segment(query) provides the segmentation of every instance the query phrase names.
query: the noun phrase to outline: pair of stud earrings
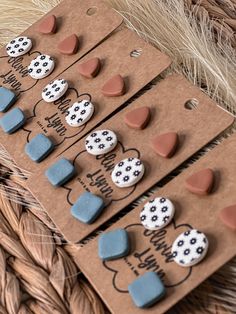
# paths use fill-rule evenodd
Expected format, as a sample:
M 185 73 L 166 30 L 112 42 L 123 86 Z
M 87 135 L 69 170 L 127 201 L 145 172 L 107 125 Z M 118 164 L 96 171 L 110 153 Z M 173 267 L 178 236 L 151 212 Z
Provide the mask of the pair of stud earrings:
M 117 163 L 114 168 L 111 175 L 112 180 L 115 185 L 121 188 L 130 187 L 136 184 L 140 181 L 144 174 L 145 169 L 143 163 L 140 159 L 132 157 L 124 159 Z M 88 153 L 92 155 L 100 155 L 108 153 L 112 151 L 116 147 L 118 142 L 117 136 L 114 131 L 108 130 L 96 130 L 91 133 L 85 140 L 85 147 Z
M 195 229 L 191 229 L 179 235 L 173 243 L 172 248 L 172 256 L 174 261 L 179 265 L 183 267 L 188 267 L 193 266 L 199 263 L 205 256 L 207 252 L 209 244 L 206 236 L 200 231 Z M 172 220 L 174 216 L 175 212 L 175 207 L 171 200 L 164 197 L 156 197 L 146 203 L 140 213 L 140 218 L 141 222 L 145 229 L 152 230 L 160 230 L 168 226 Z
M 12 40 L 7 44 L 6 49 L 7 54 L 11 57 L 18 57 L 23 55 L 27 53 L 31 50 L 33 45 L 31 39 L 25 36 L 20 36 Z M 76 53 L 78 49 L 79 44 L 79 40 L 77 35 L 76 34 L 72 34 L 61 41 L 58 45 L 58 51 L 63 54 L 67 55 L 71 55 Z M 51 35 L 57 32 L 57 18 L 53 15 L 49 15 L 40 22 L 37 29 L 38 32 L 45 35 Z

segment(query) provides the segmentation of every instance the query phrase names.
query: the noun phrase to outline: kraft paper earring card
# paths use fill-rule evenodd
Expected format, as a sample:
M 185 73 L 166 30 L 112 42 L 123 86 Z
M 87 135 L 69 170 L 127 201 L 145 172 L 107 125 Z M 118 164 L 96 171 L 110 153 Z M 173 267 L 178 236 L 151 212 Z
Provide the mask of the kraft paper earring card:
M 31 141 L 36 135 L 41 133 L 48 137 L 54 144 L 54 153 L 46 158 L 53 158 L 87 133 L 116 110 L 146 85 L 167 68 L 170 64 L 170 58 L 146 42 L 133 32 L 127 29 L 123 29 L 114 34 L 79 61 L 72 66 L 39 91 L 31 91 L 27 92 L 27 101 L 19 107 L 25 111 L 27 120 L 23 129 L 8 137 L 0 131 L 0 139 L 1 143 L 10 154 L 18 165 L 29 171 L 38 172 L 39 166 L 33 162 L 25 155 L 24 151 L 25 145 Z M 125 94 L 114 97 L 107 97 L 101 92 L 105 82 L 118 73 L 121 75 L 125 85 Z M 79 74 L 77 69 L 79 63 L 89 60 L 94 57 L 98 57 L 102 63 L 100 72 L 98 76 L 92 80 L 84 77 Z M 142 51 L 139 57 L 132 57 L 131 52 L 138 46 Z
M 222 110 L 207 96 L 181 76 L 174 74 L 161 81 L 151 89 L 124 109 L 99 126 L 99 130 L 111 130 L 117 135 L 118 143 L 113 150 L 105 154 L 96 156 L 89 154 L 86 148 L 86 137 L 73 145 L 57 158 L 67 158 L 75 167 L 77 171 L 76 177 L 61 187 L 56 189 L 52 187 L 45 177 L 44 172 L 56 160 L 46 160 L 40 170 L 29 178 L 28 186 L 34 195 L 46 210 L 50 216 L 67 240 L 77 242 L 84 238 L 159 181 L 167 175 L 233 123 L 233 117 Z M 96 221 L 90 225 L 84 224 L 71 215 L 70 208 L 86 190 L 102 198 L 106 206 Z M 137 184 L 130 187 L 120 187 L 113 183 L 112 173 L 118 163 L 127 158 L 138 158 L 146 168 L 142 178 Z M 178 132 L 179 142 L 175 154 L 170 159 L 158 156 L 151 146 L 151 141 L 154 136 L 169 132 Z M 130 128 L 124 119 L 127 113 L 142 106 L 150 106 L 151 118 L 145 129 L 139 130 Z M 199 103 L 198 107 L 193 110 L 186 109 L 186 103 L 191 99 L 196 99 Z
M 128 292 L 128 286 L 138 277 L 150 271 L 156 272 L 164 284 L 166 291 L 166 296 L 147 311 L 149 313 L 164 313 L 236 255 L 236 244 L 235 229 L 230 228 L 221 221 L 222 209 L 236 203 L 235 188 L 236 165 L 235 161 L 236 145 L 236 134 L 231 137 L 224 141 L 149 198 L 150 200 L 156 197 L 163 197 L 170 198 L 176 207 L 175 215 L 171 223 L 162 230 L 148 230 L 144 228 L 140 220 L 140 213 L 146 200 L 111 227 L 106 232 L 122 228 L 128 232 L 130 239 L 130 252 L 128 256 L 115 261 L 102 261 L 98 255 L 98 238 L 96 238 L 79 250 L 77 254 L 77 262 L 79 267 L 94 287 L 112 313 L 142 314 L 145 310 L 137 308 L 133 303 Z M 179 249 L 182 244 L 186 246 L 192 244 L 187 240 L 195 228 L 204 233 L 208 240 L 208 251 L 201 263 L 188 267 L 182 267 L 175 262 L 172 253 L 172 246 L 179 235 L 185 233 L 186 244 L 179 242 Z M 191 193 L 185 188 L 185 182 L 191 175 L 207 168 L 213 169 L 215 176 L 215 181 L 211 194 L 202 196 Z M 236 215 L 235 207 L 234 217 L 230 211 L 231 222 Z M 191 237 L 191 243 L 195 242 L 195 237 Z
M 33 104 L 29 96 L 28 91 L 32 91 L 31 95 L 35 93 L 40 95 L 39 90 L 56 76 L 66 69 L 92 49 L 118 27 L 122 24 L 122 17 L 103 2 L 98 0 L 66 0 L 61 3 L 29 28 L 16 38 L 11 40 L 8 45 L 0 50 L 0 85 L 8 88 L 15 92 L 19 99 L 18 104 L 22 109 L 26 108 L 31 109 Z M 79 43 L 78 52 L 71 55 L 61 54 L 58 50 L 58 43 L 73 32 L 79 37 Z M 42 71 L 38 73 L 32 78 L 33 65 L 39 61 L 37 60 L 31 64 L 34 59 L 41 56 L 51 57 L 55 64 L 50 70 L 52 72 L 43 79 Z M 46 21 L 47 28 L 50 28 L 52 14 L 56 20 L 56 33 L 46 34 L 39 31 L 42 23 Z M 30 64 L 32 65 L 29 70 Z

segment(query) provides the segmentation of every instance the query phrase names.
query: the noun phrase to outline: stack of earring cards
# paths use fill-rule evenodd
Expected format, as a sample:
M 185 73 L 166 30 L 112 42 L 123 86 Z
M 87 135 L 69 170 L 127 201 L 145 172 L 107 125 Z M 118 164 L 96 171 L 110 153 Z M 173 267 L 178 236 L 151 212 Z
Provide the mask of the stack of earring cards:
M 9 42 L 0 52 L 0 142 L 18 166 L 30 173 L 27 186 L 67 241 L 72 242 L 76 245 L 107 222 L 232 125 L 234 118 L 222 109 L 204 93 L 181 75 L 167 71 L 172 63 L 170 58 L 123 25 L 121 16 L 100 0 L 68 0 L 63 2 L 19 36 Z M 231 258 L 235 254 L 233 229 L 236 229 L 235 206 L 236 200 L 232 192 L 233 187 L 235 135 L 173 180 L 150 199 L 144 202 L 79 251 L 77 257 L 78 265 L 113 313 L 163 313 Z M 224 163 L 226 157 L 233 162 Z
M 233 135 L 211 151 L 141 204 L 103 233 L 108 237 L 118 231 L 124 230 L 128 236 L 128 247 L 121 258 L 106 258 L 108 253 L 117 249 L 117 244 L 104 248 L 104 240 L 101 236 L 91 241 L 77 252 L 77 262 L 83 272 L 97 291 L 112 313 L 140 314 L 145 313 L 164 313 L 236 255 L 236 198 L 234 193 L 236 168 L 235 159 L 236 136 Z M 160 219 L 169 215 L 166 226 Z M 152 306 L 145 308 L 138 307 L 147 304 L 152 301 Z M 155 280 L 156 274 L 161 281 L 164 287 Z M 157 215 L 159 216 L 158 223 L 151 220 Z M 174 212 L 171 218 L 172 207 L 176 208 Z M 209 179 L 209 173 L 214 176 Z M 165 209 L 165 213 L 160 210 Z M 155 285 L 155 290 L 151 289 Z

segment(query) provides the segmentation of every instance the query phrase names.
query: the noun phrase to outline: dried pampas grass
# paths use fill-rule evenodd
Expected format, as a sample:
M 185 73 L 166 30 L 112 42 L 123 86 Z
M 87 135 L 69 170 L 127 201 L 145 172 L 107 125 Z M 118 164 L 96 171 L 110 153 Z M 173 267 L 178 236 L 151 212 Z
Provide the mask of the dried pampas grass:
M 104 314 L 104 308 L 92 289 L 81 277 L 77 280 L 78 271 L 73 260 L 80 247 L 65 243 L 57 229 L 49 218 L 27 189 L 25 182 L 30 173 L 17 167 L 10 158 L 6 151 L 0 149 L 0 267 L 0 313 L 63 313 Z M 216 100 L 224 108 L 235 114 L 236 111 L 236 38 L 235 34 L 236 26 L 236 0 L 105 0 L 112 6 L 124 17 L 126 25 L 172 58 L 173 64 L 170 70 L 184 74 L 187 78 Z M 236 263 L 234 259 L 177 305 L 170 313 L 236 313 L 235 284 Z M 8 40 L 24 30 L 57 4 L 60 0 L 0 0 L 0 45 L 4 45 Z M 177 176 L 183 167 L 173 174 L 167 180 Z M 200 156 L 208 151 L 212 146 L 203 149 Z M 219 144 L 220 139 L 213 143 Z
M 163 1 L 151 0 L 128 0 L 124 1 L 120 0 L 106 0 L 119 12 L 124 16 L 126 24 L 140 35 L 171 57 L 173 61 L 172 69 L 185 75 L 188 79 L 201 88 L 221 105 L 234 114 L 236 107 L 236 51 L 232 44 L 230 38 L 223 37 L 223 26 L 218 28 L 217 37 L 214 32 L 215 26 L 214 22 L 210 19 L 208 14 L 199 6 L 194 6 L 194 10 L 190 10 L 191 6 L 188 4 L 193 1 L 170 0 Z

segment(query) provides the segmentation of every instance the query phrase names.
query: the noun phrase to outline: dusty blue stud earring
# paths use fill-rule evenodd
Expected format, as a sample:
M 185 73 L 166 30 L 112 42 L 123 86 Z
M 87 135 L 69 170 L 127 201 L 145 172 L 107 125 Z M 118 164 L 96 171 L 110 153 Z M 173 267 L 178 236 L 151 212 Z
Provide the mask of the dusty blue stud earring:
M 14 108 L 3 116 L 0 120 L 0 125 L 5 133 L 11 134 L 18 130 L 19 128 L 23 126 L 26 120 L 26 119 L 23 112 L 20 108 Z
M 45 171 L 45 174 L 49 181 L 53 186 L 60 186 L 62 185 L 71 179 L 75 174 L 76 173 L 75 168 L 71 163 L 70 161 L 64 158 L 62 158 L 55 163 Z
M 126 230 L 122 229 L 118 229 L 108 232 L 104 233 L 99 237 L 98 244 L 98 251 L 99 257 L 103 260 L 112 260 L 120 258 L 125 256 L 129 254 L 130 248 L 130 246 L 128 234 Z
M 145 274 L 140 276 L 136 279 L 128 286 L 128 290 L 135 305 L 140 308 L 147 308 L 153 305 L 161 299 L 163 298 L 166 292 L 165 288 L 161 280 L 158 275 L 154 272 L 146 272 Z
M 43 134 L 37 134 L 30 142 L 25 145 L 25 152 L 29 157 L 32 160 L 36 162 L 40 162 L 44 159 L 51 153 L 54 148 L 54 145 L 52 141 L 47 137 Z
M 8 89 L 4 87 L 0 87 L 0 112 L 5 112 L 15 103 L 17 98 L 15 94 L 15 93 Z
M 96 219 L 101 213 L 104 207 L 104 203 L 101 197 L 98 196 L 86 191 L 79 197 L 75 203 L 71 208 L 71 213 L 73 217 L 84 223 L 89 224 L 93 223 Z

